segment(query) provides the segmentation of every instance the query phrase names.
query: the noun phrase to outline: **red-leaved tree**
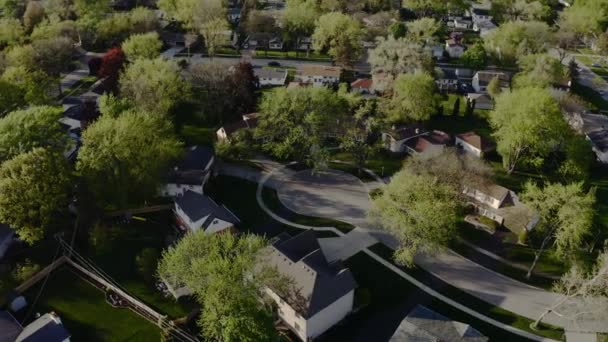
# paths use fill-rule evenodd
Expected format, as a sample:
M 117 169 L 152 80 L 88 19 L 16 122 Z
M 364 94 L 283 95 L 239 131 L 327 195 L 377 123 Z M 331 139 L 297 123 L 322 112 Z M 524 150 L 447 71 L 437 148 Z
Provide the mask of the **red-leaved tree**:
M 101 65 L 98 72 L 98 77 L 105 78 L 104 85 L 105 91 L 109 92 L 116 93 L 118 89 L 118 81 L 120 72 L 122 69 L 126 59 L 124 53 L 120 47 L 116 47 L 111 49 L 103 56 L 102 60 Z

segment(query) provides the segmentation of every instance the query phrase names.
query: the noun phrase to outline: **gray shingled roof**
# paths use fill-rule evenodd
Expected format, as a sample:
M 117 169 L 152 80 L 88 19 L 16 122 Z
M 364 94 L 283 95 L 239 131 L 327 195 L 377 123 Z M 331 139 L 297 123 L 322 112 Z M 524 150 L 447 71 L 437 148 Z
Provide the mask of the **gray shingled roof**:
M 207 196 L 188 190 L 183 195 L 176 198 L 175 202 L 193 222 L 199 220 L 204 217 L 209 216 L 202 225 L 204 229 L 209 226 L 215 219 L 218 219 L 235 224 L 239 222 L 238 218 L 223 206 L 219 205 Z
M 455 342 L 485 342 L 489 339 L 472 327 L 467 324 L 451 320 L 448 318 L 421 305 L 417 305 L 406 317 L 401 323 L 390 340 L 390 342 L 408 342 L 412 341 L 423 342 L 434 342 L 438 341 Z
M 269 249 L 268 263 L 272 266 L 276 266 L 279 272 L 283 275 L 292 278 L 301 298 L 297 299 L 291 298 L 283 298 L 301 315 L 306 318 L 311 317 L 351 291 L 355 289 L 357 285 L 350 271 L 340 262 L 329 263 L 320 248 L 319 244 L 313 231 L 309 230 L 292 237 L 288 234 L 284 233 L 278 236 L 276 241 Z
M 197 145 L 186 148 L 183 158 L 178 162 L 176 166 L 178 170 L 183 171 L 187 171 L 198 170 L 203 171 L 207 165 L 211 160 L 214 156 L 214 152 L 213 148 L 209 146 L 204 146 Z
M 62 323 L 56 322 L 53 316 L 55 314 L 48 313 L 43 315 L 25 327 L 19 336 L 17 337 L 16 342 L 61 342 L 70 337 L 69 332 L 64 327 Z
M 21 331 L 22 327 L 8 311 L 0 311 L 0 342 L 14 342 L 17 337 Z

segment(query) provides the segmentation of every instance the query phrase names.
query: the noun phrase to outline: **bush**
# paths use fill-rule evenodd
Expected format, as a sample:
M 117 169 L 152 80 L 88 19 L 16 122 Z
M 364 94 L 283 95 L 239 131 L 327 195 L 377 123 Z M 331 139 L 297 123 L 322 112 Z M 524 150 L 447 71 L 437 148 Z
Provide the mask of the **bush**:
M 20 283 L 21 283 L 31 278 L 32 276 L 40 271 L 41 267 L 39 264 L 34 264 L 31 260 L 27 259 L 20 263 L 17 263 L 13 271 L 12 275 L 13 279 Z
M 518 237 L 518 244 L 525 245 L 527 244 L 528 236 L 528 231 L 525 229 L 523 229 L 523 230 L 519 232 Z
M 135 258 L 135 263 L 140 274 L 147 280 L 153 279 L 155 273 L 157 268 L 157 264 L 160 257 L 160 253 L 158 249 L 152 248 L 145 248 L 138 253 Z

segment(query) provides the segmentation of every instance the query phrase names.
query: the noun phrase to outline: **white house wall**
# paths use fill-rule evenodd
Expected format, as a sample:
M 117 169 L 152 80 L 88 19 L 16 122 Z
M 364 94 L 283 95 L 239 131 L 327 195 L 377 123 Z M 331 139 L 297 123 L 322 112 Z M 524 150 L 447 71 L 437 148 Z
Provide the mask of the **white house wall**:
M 500 200 L 494 198 L 477 190 L 472 190 L 466 189 L 465 192 L 467 195 L 484 204 L 488 205 L 494 209 L 498 209 L 500 206 Z
M 307 320 L 307 331 L 308 337 L 313 338 L 317 337 L 342 320 L 352 311 L 354 300 L 354 289 Z
M 477 157 L 481 157 L 481 150 L 460 139 L 458 137 L 454 140 L 456 145 L 461 147 L 464 151 Z
M 202 225 L 206 219 L 207 219 L 208 215 L 196 221 L 192 221 L 178 205 L 176 203 L 175 208 L 176 213 L 180 218 L 188 227 L 191 231 L 196 231 L 201 228 Z
M 298 315 L 295 311 L 289 304 L 284 301 L 275 293 L 270 289 L 266 288 L 265 291 L 269 297 L 273 299 L 277 306 L 279 316 L 285 324 L 287 324 L 298 336 L 302 341 L 307 341 L 307 322 L 302 316 Z
M 163 186 L 160 191 L 160 195 L 164 197 L 177 197 L 183 194 L 185 191 L 190 190 L 199 194 L 203 194 L 203 185 L 189 185 L 172 183 L 168 183 Z
M 216 219 L 211 223 L 205 231 L 205 233 L 206 233 L 210 234 L 219 232 L 229 228 L 233 227 L 233 224 L 229 222 L 218 219 Z

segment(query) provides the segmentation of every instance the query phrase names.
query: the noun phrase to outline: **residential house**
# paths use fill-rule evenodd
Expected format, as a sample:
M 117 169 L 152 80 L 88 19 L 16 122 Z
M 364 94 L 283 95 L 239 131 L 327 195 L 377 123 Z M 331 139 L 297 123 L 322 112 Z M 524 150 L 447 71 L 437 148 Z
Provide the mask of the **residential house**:
M 490 8 L 487 6 L 482 5 L 478 4 L 474 4 L 470 10 L 470 12 L 473 23 L 477 23 L 490 21 L 494 19 L 490 13 Z
M 258 78 L 259 83 L 260 87 L 273 86 L 283 86 L 286 84 L 288 76 L 288 71 L 284 69 L 270 68 L 255 68 L 254 73 Z
M 382 140 L 386 149 L 392 152 L 397 153 L 402 153 L 406 151 L 405 143 L 411 139 L 419 136 L 429 134 L 425 129 L 418 125 L 406 125 L 404 126 L 400 126 L 398 127 L 394 126 L 389 130 L 382 133 Z
M 375 93 L 373 87 L 373 80 L 369 78 L 359 78 L 351 83 L 351 91 L 354 92 L 358 93 L 362 95 L 374 95 Z
M 227 10 L 227 14 L 228 20 L 230 23 L 235 24 L 239 23 L 239 22 L 241 18 L 241 8 L 228 8 Z
M 175 198 L 175 205 L 174 212 L 175 212 L 177 227 L 185 231 L 195 231 L 202 230 L 206 233 L 210 234 L 225 231 L 233 231 L 239 220 L 229 209 L 222 205 L 218 204 L 209 197 L 199 193 L 187 189 L 183 194 Z
M 219 45 L 222 46 L 236 48 L 238 47 L 238 35 L 235 31 L 231 30 L 225 30 L 221 32 L 221 37 L 220 35 L 221 40 Z
M 440 74 L 435 81 L 438 88 L 441 92 L 455 92 L 459 90 L 459 81 L 455 70 L 451 69 L 442 69 Z
M 589 113 L 587 112 L 578 112 L 572 114 L 568 117 L 568 121 L 572 128 L 580 133 L 585 135 L 588 141 L 590 141 L 592 149 L 595 154 L 598 161 L 605 164 L 608 164 L 608 118 L 606 115 Z
M 471 132 L 462 133 L 455 136 L 455 146 L 457 147 L 466 153 L 473 155 L 479 158 L 483 157 L 486 153 L 490 152 L 494 149 L 494 145 L 492 144 L 486 139 L 471 131 Z
M 354 292 L 357 285 L 349 269 L 344 266 L 340 260 L 328 262 L 320 247 L 314 232 L 309 229 L 293 237 L 286 233 L 280 234 L 269 248 L 263 266 L 275 267 L 280 274 L 291 279 L 294 285 L 295 289 L 289 293 L 283 293 L 271 287 L 265 289 L 266 294 L 276 303 L 278 315 L 283 322 L 303 341 L 310 341 L 322 334 L 343 319 L 352 312 L 354 301 Z
M 0 224 L 0 260 L 2 259 L 11 245 L 14 241 L 15 236 L 14 232 L 8 225 L 4 224 Z
M 459 17 L 454 19 L 452 22 L 452 26 L 456 29 L 463 30 L 468 30 L 472 28 L 473 24 L 472 20 L 468 17 Z
M 59 316 L 53 312 L 44 314 L 23 328 L 20 324 L 10 323 L 9 312 L 0 313 L 0 341 L 4 341 L 2 334 L 5 332 L 4 328 L 7 327 L 8 335 L 13 336 L 17 329 L 19 332 L 15 339 L 10 340 L 8 339 L 5 341 L 23 342 L 69 342 L 71 336 L 64 326 Z
M 521 202 L 518 197 L 513 191 L 496 184 L 481 184 L 474 187 L 465 187 L 462 193 L 472 200 L 468 203 L 475 208 L 478 214 L 489 218 L 493 220 L 514 232 L 518 233 L 524 230 L 529 231 L 534 228 L 538 221 L 538 215 Z
M 301 82 L 310 84 L 315 87 L 326 86 L 332 86 L 338 84 L 341 76 L 342 70 L 340 67 L 321 65 L 304 64 L 300 66 L 296 74 L 296 78 Z
M 305 37 L 298 39 L 298 41 L 296 45 L 296 49 L 302 51 L 309 51 L 313 49 L 313 41 L 312 37 L 308 36 L 309 37 Z
M 473 24 L 473 29 L 475 32 L 479 32 L 480 36 L 483 37 L 487 35 L 489 33 L 497 28 L 496 24 L 493 23 L 495 22 L 489 21 L 482 21 Z
M 485 71 L 478 71 L 473 77 L 472 81 L 472 85 L 477 93 L 483 93 L 487 92 L 487 87 L 494 78 L 498 78 L 501 88 L 506 89 L 510 88 L 510 81 L 511 77 L 508 73 L 499 71 L 493 71 L 487 70 Z
M 467 324 L 452 320 L 424 306 L 419 304 L 414 307 L 400 324 L 389 341 L 392 342 L 404 342 L 408 341 L 425 342 L 447 341 L 458 342 L 485 342 L 489 339 L 472 327 Z
M 269 43 L 273 38 L 273 34 L 267 33 L 251 33 L 245 40 L 243 47 L 246 49 L 250 49 L 254 50 L 257 49 L 261 49 L 265 50 L 269 48 Z
M 234 134 L 238 131 L 242 129 L 254 129 L 257 127 L 258 117 L 258 113 L 252 113 L 243 115 L 241 120 L 230 124 L 225 125 L 220 128 L 216 131 L 216 135 L 219 142 L 229 142 Z
M 472 108 L 477 109 L 486 110 L 490 110 L 494 108 L 494 103 L 492 99 L 488 94 L 482 93 L 468 93 L 467 95 L 467 99 Z
M 457 40 L 453 39 L 447 39 L 445 43 L 445 50 L 451 58 L 460 58 L 463 54 L 465 50 L 465 47 L 458 42 Z
M 274 37 L 276 38 L 272 38 L 269 42 L 269 49 L 272 50 L 283 50 L 284 44 L 283 40 L 279 37 Z
M 201 194 L 203 193 L 203 187 L 210 177 L 215 160 L 215 156 L 213 148 L 209 146 L 202 146 L 196 145 L 187 148 L 182 158 L 173 168 L 169 173 L 166 182 L 160 191 L 160 195 L 166 197 L 174 197 L 182 195 L 186 191 L 192 191 Z
M 440 59 L 444 58 L 444 56 L 445 50 L 443 46 L 439 44 L 435 44 L 430 46 L 430 49 L 432 57 L 436 59 Z
M 451 139 L 448 133 L 436 130 L 434 130 L 424 135 L 421 135 L 408 140 L 404 144 L 407 152 L 413 155 L 434 156 L 442 153 L 447 145 L 451 143 Z

